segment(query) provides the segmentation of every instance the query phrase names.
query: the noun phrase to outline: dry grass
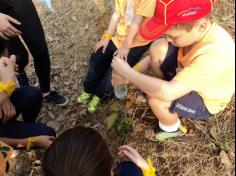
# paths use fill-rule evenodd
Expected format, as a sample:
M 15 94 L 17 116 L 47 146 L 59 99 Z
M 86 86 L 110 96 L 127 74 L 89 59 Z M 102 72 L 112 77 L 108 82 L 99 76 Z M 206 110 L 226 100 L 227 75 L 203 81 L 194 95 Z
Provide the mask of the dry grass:
M 123 144 L 128 144 L 137 148 L 145 157 L 150 155 L 153 160 L 156 167 L 158 176 L 233 176 L 235 171 L 234 167 L 235 153 L 235 103 L 234 99 L 223 112 L 213 117 L 208 121 L 200 121 L 184 120 L 183 123 L 189 128 L 193 129 L 193 136 L 186 136 L 163 142 L 152 142 L 145 139 L 143 135 L 145 129 L 151 127 L 155 127 L 158 123 L 146 103 L 142 103 L 138 102 L 136 97 L 139 92 L 132 87 L 129 93 L 129 98 L 125 104 L 120 101 L 120 107 L 125 114 L 128 113 L 134 120 L 133 130 L 126 134 L 119 136 L 112 130 L 107 130 L 104 120 L 110 113 L 110 105 L 116 100 L 110 100 L 103 104 L 96 114 L 86 114 L 84 106 L 78 106 L 75 101 L 76 96 L 82 89 L 82 82 L 86 72 L 87 66 L 86 62 L 92 48 L 106 27 L 113 1 L 107 0 L 90 0 L 86 1 L 64 0 L 54 0 L 56 12 L 51 14 L 44 11 L 40 11 L 40 15 L 45 30 L 53 65 L 52 72 L 52 86 L 60 90 L 70 98 L 70 104 L 65 108 L 60 108 L 53 106 L 44 106 L 39 118 L 39 121 L 48 123 L 55 127 L 58 133 L 77 125 L 84 125 L 94 127 L 106 137 L 112 152 L 115 158 L 119 146 Z M 213 19 L 228 30 L 234 38 L 235 36 L 235 0 L 218 0 L 213 15 Z M 40 176 L 40 164 L 36 164 L 35 160 L 39 160 L 43 157 L 41 152 L 30 152 L 18 157 L 13 167 L 16 171 L 12 175 L 18 176 L 25 175 Z M 31 64 L 28 71 L 31 73 L 31 81 L 35 79 L 34 70 Z M 224 156 L 222 151 L 227 152 Z

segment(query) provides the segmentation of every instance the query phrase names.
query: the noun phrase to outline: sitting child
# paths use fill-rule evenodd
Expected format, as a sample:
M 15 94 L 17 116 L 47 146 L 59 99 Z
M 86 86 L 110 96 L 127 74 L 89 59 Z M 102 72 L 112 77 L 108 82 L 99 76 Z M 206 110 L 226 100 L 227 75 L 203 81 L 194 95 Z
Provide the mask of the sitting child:
M 35 146 L 43 148 L 47 148 L 52 142 L 52 140 L 55 136 L 55 131 L 51 128 L 43 124 L 39 123 L 35 123 L 37 116 L 40 111 L 42 103 L 42 95 L 39 89 L 29 86 L 24 86 L 17 89 L 16 83 L 15 70 L 14 72 L 15 66 L 16 58 L 13 54 L 10 58 L 4 57 L 0 57 L 0 140 L 9 145 L 16 147 L 24 147 L 29 149 L 31 146 Z M 0 37 L 0 43 L 1 49 L 0 54 L 3 53 L 4 43 Z M 24 122 L 15 120 L 21 114 Z
M 167 136 L 174 136 L 181 133 L 176 133 L 181 124 L 179 117 L 206 120 L 212 115 L 224 110 L 226 106 L 230 101 L 235 89 L 235 45 L 231 36 L 221 27 L 209 19 L 209 15 L 213 8 L 213 0 L 202 0 L 198 1 L 180 0 L 165 1 L 157 0 L 155 16 L 145 24 L 141 29 L 140 33 L 146 40 L 153 40 L 157 39 L 164 34 L 162 38 L 153 43 L 150 49 L 150 55 L 135 66 L 136 70 L 132 69 L 127 63 L 118 58 L 113 58 L 112 67 L 117 74 L 136 86 L 148 95 L 149 104 L 152 110 L 159 122 L 159 127 L 167 133 L 159 133 L 164 135 L 155 137 L 160 138 Z M 155 76 L 148 76 L 138 72 L 143 72 L 151 68 Z
M 80 104 L 92 97 L 92 99 L 88 105 L 88 111 L 94 112 L 101 99 L 106 96 L 110 96 L 113 92 L 113 88 L 111 82 L 112 69 L 110 65 L 114 55 L 121 58 L 126 60 L 130 64 L 128 65 L 134 66 L 148 49 L 150 45 L 150 41 L 146 40 L 142 38 L 137 34 L 139 29 L 140 24 L 144 23 L 149 18 L 153 16 L 155 7 L 155 0 L 115 0 L 115 10 L 111 18 L 109 26 L 107 30 L 104 34 L 99 42 L 95 47 L 95 50 L 90 59 L 90 61 L 87 75 L 84 82 L 84 90 L 78 98 L 77 100 Z
M 123 146 L 119 148 L 118 155 L 121 157 L 125 157 L 129 158 L 133 162 L 127 161 L 121 163 L 116 169 L 112 170 L 113 166 L 113 161 L 111 153 L 110 153 L 107 145 L 100 134 L 96 131 L 91 128 L 85 127 L 78 127 L 76 128 L 67 130 L 56 139 L 46 152 L 43 161 L 43 170 L 45 176 L 111 176 L 155 176 L 155 170 L 150 159 L 146 162 L 143 158 L 136 150 L 129 146 Z

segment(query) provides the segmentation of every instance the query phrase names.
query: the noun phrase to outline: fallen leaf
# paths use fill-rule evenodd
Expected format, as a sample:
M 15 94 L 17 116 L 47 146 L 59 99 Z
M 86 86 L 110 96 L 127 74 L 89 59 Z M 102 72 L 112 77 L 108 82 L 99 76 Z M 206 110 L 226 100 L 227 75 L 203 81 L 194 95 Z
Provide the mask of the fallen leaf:
M 52 119 L 55 119 L 55 115 L 51 112 L 48 112 L 48 116 Z
M 220 154 L 221 162 L 221 163 L 225 165 L 225 170 L 224 175 L 227 176 L 233 176 L 234 167 L 231 160 L 230 159 L 227 153 L 223 150 L 222 150 Z
M 110 110 L 113 112 L 118 112 L 120 110 L 119 103 L 117 102 L 113 102 L 110 107 Z
M 112 128 L 116 121 L 118 117 L 118 113 L 112 113 L 112 114 L 108 116 L 105 120 L 106 124 L 107 124 L 107 128 L 110 129 Z

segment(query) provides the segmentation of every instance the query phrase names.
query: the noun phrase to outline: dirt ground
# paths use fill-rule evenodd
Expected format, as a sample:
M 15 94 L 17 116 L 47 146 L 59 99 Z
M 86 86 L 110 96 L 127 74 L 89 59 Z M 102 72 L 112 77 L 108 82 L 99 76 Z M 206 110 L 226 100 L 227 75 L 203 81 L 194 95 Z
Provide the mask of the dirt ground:
M 208 122 L 187 120 L 183 121 L 184 125 L 194 130 L 192 136 L 186 136 L 162 142 L 152 142 L 145 139 L 143 135 L 145 129 L 156 126 L 157 122 L 147 105 L 143 96 L 135 87 L 130 86 L 128 99 L 124 102 L 120 102 L 114 99 L 111 99 L 103 103 L 95 114 L 88 114 L 84 105 L 78 105 L 76 102 L 76 97 L 82 90 L 82 84 L 87 68 L 87 62 L 90 54 L 94 46 L 107 26 L 111 12 L 113 8 L 113 1 L 107 0 L 88 0 L 84 1 L 68 0 L 53 0 L 55 12 L 51 14 L 36 3 L 35 3 L 43 25 L 50 52 L 52 65 L 52 87 L 61 92 L 69 98 L 70 101 L 67 107 L 59 107 L 51 105 L 44 105 L 39 117 L 38 121 L 46 123 L 50 126 L 54 127 L 59 134 L 69 128 L 79 125 L 90 126 L 95 128 L 104 135 L 115 158 L 118 146 L 124 144 L 128 144 L 137 148 L 145 157 L 151 156 L 157 171 L 157 176 L 220 176 L 224 175 L 231 176 L 235 175 L 235 103 L 234 99 L 225 111 L 211 118 Z M 21 176 L 37 176 L 42 175 L 41 170 L 41 160 L 43 156 L 43 150 L 37 151 L 23 151 L 15 158 L 11 162 L 11 171 L 8 175 Z M 123 116 L 130 116 L 133 120 L 133 125 L 132 129 L 125 133 L 120 135 L 117 134 L 114 129 L 108 130 L 104 119 L 111 114 L 113 110 L 114 104 L 118 104 L 119 113 Z M 235 32 L 234 13 L 234 7 L 227 2 L 222 0 L 225 4 L 217 6 L 214 18 L 230 32 L 234 38 Z M 36 77 L 34 71 L 32 63 L 30 63 L 27 70 L 32 84 L 37 85 Z

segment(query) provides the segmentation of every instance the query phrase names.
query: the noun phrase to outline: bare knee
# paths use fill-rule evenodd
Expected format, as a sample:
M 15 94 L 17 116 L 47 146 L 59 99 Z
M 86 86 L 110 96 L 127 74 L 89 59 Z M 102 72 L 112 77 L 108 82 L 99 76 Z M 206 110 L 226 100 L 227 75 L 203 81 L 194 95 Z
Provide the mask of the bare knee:
M 150 52 L 151 60 L 152 63 L 162 63 L 164 60 L 166 56 L 168 49 L 168 43 L 166 39 L 164 38 L 160 38 L 162 39 L 159 39 L 152 44 L 150 48 Z
M 157 98 L 153 98 L 149 96 L 148 98 L 148 102 L 150 106 L 151 107 L 155 107 L 157 109 L 165 108 L 169 108 L 170 103 L 168 102 L 166 102 Z

